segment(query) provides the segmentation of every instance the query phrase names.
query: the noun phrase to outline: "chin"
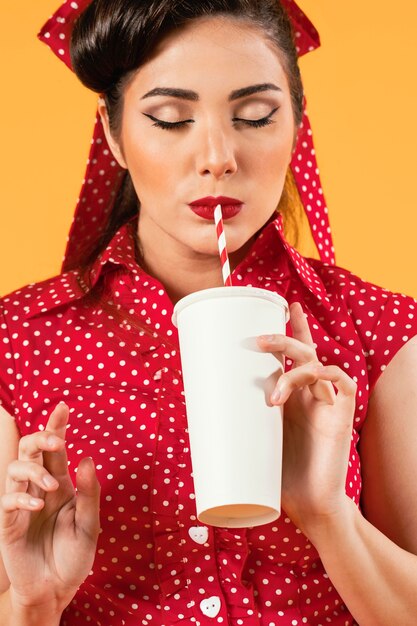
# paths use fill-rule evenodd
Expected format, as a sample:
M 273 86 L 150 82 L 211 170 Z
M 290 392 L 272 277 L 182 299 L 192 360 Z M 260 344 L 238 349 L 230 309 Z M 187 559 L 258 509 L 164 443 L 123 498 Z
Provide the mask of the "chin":
M 255 235 L 257 231 L 251 231 L 234 233 L 228 234 L 226 231 L 226 238 L 227 250 L 230 255 L 237 252 L 243 248 L 247 247 L 252 244 Z

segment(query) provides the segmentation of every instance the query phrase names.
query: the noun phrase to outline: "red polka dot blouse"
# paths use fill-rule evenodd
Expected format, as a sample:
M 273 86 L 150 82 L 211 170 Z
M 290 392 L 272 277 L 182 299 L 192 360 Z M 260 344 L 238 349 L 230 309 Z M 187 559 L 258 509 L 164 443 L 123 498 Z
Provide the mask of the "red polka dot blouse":
M 28 286 L 1 300 L 0 337 L 0 402 L 14 417 L 22 435 L 44 428 L 51 410 L 62 400 L 71 407 L 67 438 L 70 472 L 84 455 L 94 457 L 102 488 L 101 531 L 94 568 L 62 616 L 61 626 L 212 626 L 216 624 L 239 626 L 351 625 L 355 623 L 324 570 L 316 550 L 283 512 L 276 522 L 248 529 L 229 529 L 201 526 L 196 515 L 177 331 L 171 320 L 173 306 L 162 284 L 144 272 L 135 260 L 133 224 L 123 225 L 91 269 L 89 278 L 93 286 L 103 281 L 106 298 L 135 318 L 142 330 L 122 331 L 111 312 L 86 302 L 86 287 L 75 270 L 41 283 Z M 340 365 L 357 383 L 357 397 L 346 491 L 358 505 L 361 492 L 360 460 L 357 448 L 371 390 L 385 367 L 407 340 L 417 334 L 417 302 L 365 282 L 343 269 L 300 256 L 284 239 L 280 215 L 263 229 L 245 260 L 234 270 L 232 283 L 268 289 L 303 305 L 321 362 Z

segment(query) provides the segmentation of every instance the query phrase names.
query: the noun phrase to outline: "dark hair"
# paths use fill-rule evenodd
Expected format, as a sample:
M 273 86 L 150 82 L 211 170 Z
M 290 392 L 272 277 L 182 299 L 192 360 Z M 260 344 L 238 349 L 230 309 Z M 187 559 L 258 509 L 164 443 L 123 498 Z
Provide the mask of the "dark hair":
M 159 42 L 166 36 L 194 19 L 215 16 L 235 19 L 257 28 L 275 47 L 282 63 L 289 83 L 295 122 L 297 126 L 301 123 L 303 111 L 303 89 L 291 22 L 285 10 L 278 0 L 199 0 L 195 2 L 190 0 L 93 0 L 74 24 L 71 42 L 71 59 L 74 70 L 83 84 L 94 91 L 103 94 L 107 107 L 111 129 L 115 137 L 119 136 L 123 106 L 123 90 L 136 70 L 149 59 Z M 126 172 L 114 204 L 108 224 L 98 245 L 85 256 L 85 266 L 89 264 L 108 243 L 118 228 L 137 213 L 139 205 L 129 173 Z M 290 195 L 294 204 L 294 192 L 288 193 L 287 183 L 279 207 L 287 224 L 297 237 L 297 213 L 301 207 L 292 207 L 288 201 Z M 298 197 L 298 205 L 302 204 Z

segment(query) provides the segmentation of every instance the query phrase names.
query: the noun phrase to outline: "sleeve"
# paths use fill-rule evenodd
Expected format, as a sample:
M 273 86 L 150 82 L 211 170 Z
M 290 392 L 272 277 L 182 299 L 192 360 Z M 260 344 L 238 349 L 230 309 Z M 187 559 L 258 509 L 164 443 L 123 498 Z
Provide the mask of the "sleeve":
M 15 401 L 14 394 L 16 387 L 16 376 L 14 368 L 14 362 L 13 351 L 3 307 L 0 301 L 0 404 L 9 414 L 13 416 L 15 411 Z
M 368 357 L 368 374 L 370 390 L 372 390 L 381 374 L 398 351 L 411 339 L 417 335 L 417 303 L 415 299 L 400 293 L 389 293 L 382 306 L 379 312 L 378 319 L 369 342 Z
M 370 283 L 364 281 L 351 274 L 349 284 L 349 311 L 362 344 L 368 370 L 369 392 L 373 389 L 379 377 L 396 354 L 410 339 L 417 335 L 417 301 L 411 297 L 400 293 L 394 293 Z

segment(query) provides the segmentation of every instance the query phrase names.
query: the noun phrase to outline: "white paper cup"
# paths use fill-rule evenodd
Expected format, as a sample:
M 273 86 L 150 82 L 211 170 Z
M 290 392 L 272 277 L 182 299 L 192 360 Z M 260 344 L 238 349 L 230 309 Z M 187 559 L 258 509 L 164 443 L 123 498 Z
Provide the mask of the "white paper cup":
M 280 514 L 282 451 L 282 408 L 270 405 L 269 399 L 283 365 L 271 354 L 262 352 L 257 346 L 256 337 L 262 334 L 285 334 L 288 317 L 288 305 L 284 298 L 267 290 L 249 287 L 221 287 L 196 292 L 180 300 L 174 308 L 173 322 L 178 327 L 196 500 L 197 516 L 202 523 L 224 527 L 243 527 L 260 525 L 274 521 Z

